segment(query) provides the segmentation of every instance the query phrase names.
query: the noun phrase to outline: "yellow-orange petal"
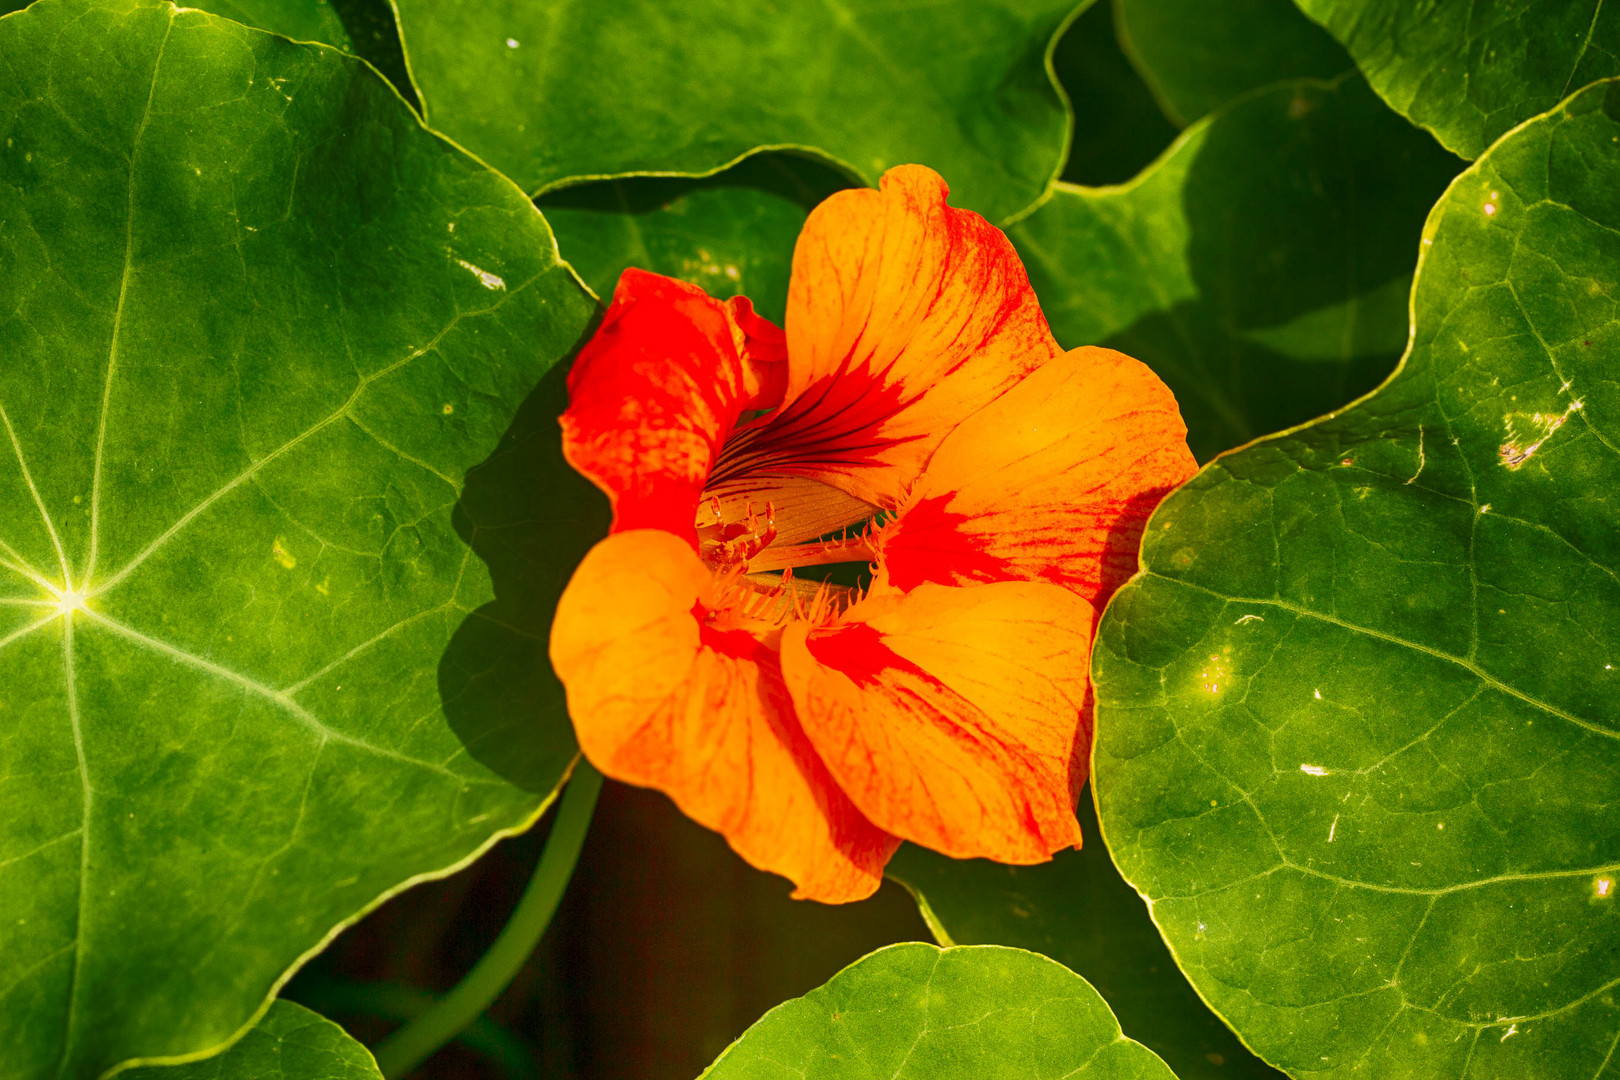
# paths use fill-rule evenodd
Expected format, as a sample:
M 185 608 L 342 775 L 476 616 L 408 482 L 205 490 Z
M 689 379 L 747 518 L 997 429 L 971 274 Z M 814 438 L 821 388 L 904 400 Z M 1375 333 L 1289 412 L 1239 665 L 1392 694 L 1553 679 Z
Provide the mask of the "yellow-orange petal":
M 854 605 L 832 626 L 815 629 L 800 621 L 783 630 L 782 665 L 789 692 L 811 742 L 841 787 L 868 818 L 890 833 L 958 858 L 985 857 L 1008 863 L 1035 863 L 1081 840 L 1072 800 L 1090 750 L 1089 713 L 1084 709 L 1093 610 L 1084 600 L 1062 587 L 1034 583 L 1008 582 L 959 588 L 925 584 L 908 594 L 866 599 Z
M 717 630 L 704 621 L 715 579 L 684 541 L 661 530 L 635 530 L 612 535 L 588 552 L 562 596 L 552 628 L 550 656 L 564 687 L 582 751 L 605 775 L 663 791 L 692 819 L 723 834 L 737 853 L 755 866 L 793 879 L 798 897 L 837 903 L 862 898 L 875 891 L 897 840 L 873 826 L 838 788 L 805 737 L 786 694 L 776 651 L 747 630 Z
M 1073 590 L 1100 609 L 1114 589 L 1136 570 L 1139 539 L 1150 513 L 1162 498 L 1196 471 L 1196 463 L 1185 442 L 1186 429 L 1170 391 L 1146 365 L 1112 349 L 1078 348 L 1045 365 L 951 432 L 931 459 L 901 514 L 876 539 L 882 571 L 877 593 L 889 586 L 904 592 L 926 582 L 953 584 L 1007 580 L 1048 581 Z
M 928 168 L 912 165 L 890 169 L 878 189 L 836 193 L 811 212 L 795 247 L 787 319 L 787 383 L 781 409 L 738 432 L 729 442 L 714 472 L 718 481 L 743 472 L 786 472 L 822 480 L 877 506 L 894 509 L 946 432 L 1059 352 L 1016 253 L 1005 235 L 977 214 L 946 206 L 946 182 Z

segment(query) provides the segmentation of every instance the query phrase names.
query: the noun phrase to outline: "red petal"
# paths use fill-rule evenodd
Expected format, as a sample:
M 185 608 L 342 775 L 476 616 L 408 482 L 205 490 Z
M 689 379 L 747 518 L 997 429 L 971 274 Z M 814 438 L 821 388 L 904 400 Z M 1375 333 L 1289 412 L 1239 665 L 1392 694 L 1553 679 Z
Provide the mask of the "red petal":
M 565 458 L 607 493 L 614 509 L 614 531 L 650 527 L 671 531 L 695 544 L 694 519 L 701 492 L 719 450 L 744 411 L 773 408 L 780 400 L 785 374 L 781 331 L 754 313 L 746 300 L 727 304 L 709 297 L 698 287 L 638 269 L 624 271 L 596 336 L 581 350 L 569 376 L 570 405 L 561 418 Z

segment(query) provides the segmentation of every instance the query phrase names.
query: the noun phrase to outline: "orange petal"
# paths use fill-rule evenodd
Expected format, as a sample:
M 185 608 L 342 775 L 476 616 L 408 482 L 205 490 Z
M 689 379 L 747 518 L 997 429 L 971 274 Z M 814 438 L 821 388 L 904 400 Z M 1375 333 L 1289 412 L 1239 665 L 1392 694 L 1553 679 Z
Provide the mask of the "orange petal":
M 877 536 L 885 586 L 907 591 L 924 582 L 955 584 L 1019 579 L 1051 582 L 1072 589 L 1100 609 L 1112 591 L 1136 570 L 1138 543 L 1149 514 L 1163 497 L 1197 471 L 1173 395 L 1149 368 L 1124 354 L 1102 348 L 1081 348 L 1049 363 L 951 432 L 930 461 L 900 516 Z
M 786 693 L 776 652 L 747 629 L 717 629 L 705 619 L 715 579 L 680 538 L 658 530 L 636 530 L 611 536 L 588 552 L 562 596 L 551 632 L 550 658 L 564 685 L 580 745 L 588 758 L 608 777 L 665 791 L 694 820 L 725 835 L 734 850 L 752 865 L 793 879 L 797 896 L 837 903 L 869 896 L 881 882 L 882 868 L 899 842 L 873 826 L 838 788 L 805 737 Z
M 782 631 L 782 667 L 793 703 L 815 748 L 849 798 L 881 829 L 955 857 L 986 857 L 1009 863 L 1035 863 L 1081 840 L 1072 797 L 1089 756 L 1090 726 L 1084 708 L 1093 609 L 1083 600 L 1058 586 L 1008 581 L 965 588 L 923 585 L 907 595 L 861 600 L 830 627 L 815 630 L 794 622 Z
M 892 168 L 882 177 L 881 190 L 850 190 L 833 195 L 811 213 L 795 248 L 787 320 L 788 374 L 783 409 L 740 432 L 727 447 L 716 473 L 785 472 L 819 478 L 871 503 L 893 509 L 946 432 L 1059 352 L 1019 259 L 1007 238 L 979 215 L 946 206 L 947 186 L 934 171 L 915 165 Z
M 561 416 L 565 459 L 607 493 L 614 508 L 614 531 L 654 526 L 694 538 L 693 521 L 701 492 L 720 448 L 743 412 L 776 407 L 785 378 L 783 333 L 754 312 L 746 300 L 721 303 L 695 286 L 633 268 L 623 273 L 599 330 L 579 355 L 569 375 L 570 406 Z

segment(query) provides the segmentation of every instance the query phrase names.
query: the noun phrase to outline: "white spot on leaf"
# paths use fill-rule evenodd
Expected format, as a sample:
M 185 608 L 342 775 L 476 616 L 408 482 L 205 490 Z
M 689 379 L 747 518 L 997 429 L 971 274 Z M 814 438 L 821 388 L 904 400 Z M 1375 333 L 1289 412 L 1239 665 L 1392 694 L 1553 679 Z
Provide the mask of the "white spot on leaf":
M 1584 401 L 1577 400 L 1570 403 L 1562 413 L 1545 414 L 1538 412 L 1532 414 L 1510 413 L 1504 417 L 1506 438 L 1499 450 L 1500 462 L 1509 469 L 1517 469 L 1530 459 L 1555 432 L 1559 430 L 1571 415 L 1584 407 Z
M 492 290 L 505 290 L 505 282 L 501 277 L 483 270 L 468 261 L 457 259 L 458 264 L 478 277 L 485 288 Z

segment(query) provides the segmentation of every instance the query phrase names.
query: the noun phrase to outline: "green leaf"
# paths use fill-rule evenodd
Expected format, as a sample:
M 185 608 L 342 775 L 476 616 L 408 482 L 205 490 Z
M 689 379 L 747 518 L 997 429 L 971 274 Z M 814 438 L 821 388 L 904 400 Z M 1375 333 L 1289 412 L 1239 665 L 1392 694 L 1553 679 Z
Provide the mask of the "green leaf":
M 1431 132 L 1446 148 L 1472 159 L 1512 127 L 1555 105 L 1563 96 L 1598 79 L 1620 74 L 1620 10 L 1599 0 L 1503 0 L 1482 4 L 1472 0 L 1432 0 L 1418 5 L 1405 0 L 1295 0 L 1306 14 L 1327 28 L 1347 48 L 1374 88 L 1399 112 Z
M 1249 1052 L 1198 997 L 1174 963 L 1138 894 L 1121 878 L 1101 840 L 1088 791 L 1080 800 L 1078 814 L 1086 844 L 1080 851 L 1060 851 L 1049 864 L 1018 867 L 981 860 L 956 860 L 908 843 L 901 846 L 884 872 L 910 890 L 942 945 L 1010 945 L 1046 955 L 1084 977 L 1096 988 L 1131 1035 L 1161 1057 L 1184 1080 L 1276 1080 L 1280 1075 Z
M 1179 130 L 1165 116 L 1153 94 L 1122 51 L 1115 30 L 1115 5 L 1104 0 L 1091 4 L 1061 36 L 1053 53 L 1053 68 L 1069 99 L 1075 116 L 1072 143 L 1062 179 L 1075 184 L 1115 184 L 1129 180 L 1159 156 L 1175 139 Z
M 1594 86 L 1504 139 L 1454 182 L 1427 222 L 1414 297 L 1414 340 L 1399 372 L 1375 393 L 1340 412 L 1215 461 L 1159 508 L 1143 545 L 1144 570 L 1107 608 L 1093 660 L 1098 732 L 1093 769 L 1104 833 L 1125 878 L 1151 900 L 1154 919 L 1197 989 L 1261 1056 L 1303 1078 L 1609 1077 L 1620 1041 L 1620 899 L 1620 513 L 1620 398 L 1616 288 L 1620 270 L 1620 82 Z
M 596 307 L 557 258 L 545 223 L 518 188 L 426 130 L 386 83 L 358 60 L 191 10 L 140 0 L 47 0 L 0 20 L 0 545 L 0 1072 L 0 1077 L 91 1077 L 132 1059 L 185 1057 L 218 1048 L 251 1021 L 285 973 L 340 927 L 406 883 L 446 872 L 537 817 L 576 753 L 560 692 L 543 657 L 552 599 L 606 517 L 600 499 L 561 465 L 555 432 L 565 357 L 588 327 Z
M 216 15 L 300 41 L 319 42 L 352 52 L 350 37 L 332 0 L 203 0 L 193 6 Z
M 1299 78 L 1332 78 L 1354 67 L 1349 55 L 1330 35 L 1302 15 L 1289 0 L 1114 0 L 1120 41 L 1135 66 L 1155 92 L 1166 114 L 1179 125 L 1188 124 L 1247 92 L 1276 82 Z
M 1153 167 L 1125 187 L 1090 189 L 1064 185 L 1039 210 L 1009 230 L 1058 340 L 1067 347 L 1102 343 L 1147 362 L 1174 389 L 1200 459 L 1333 408 L 1368 389 L 1393 366 L 1406 339 L 1406 300 L 1422 216 L 1461 164 L 1384 107 L 1357 77 L 1284 84 L 1242 99 L 1194 126 Z
M 368 61 L 391 83 L 413 108 L 420 112 L 420 100 L 407 68 L 395 10 L 390 0 L 330 0 L 344 27 L 349 43 L 345 46 L 333 41 L 347 51 Z
M 1047 63 L 1050 46 L 1078 0 L 947 0 L 922 6 L 883 0 L 853 0 L 824 4 L 739 4 L 725 0 L 618 0 L 584 6 L 560 0 L 505 0 L 477 5 L 453 0 L 399 0 L 404 47 L 431 123 L 535 194 L 576 181 L 626 174 L 704 175 L 761 148 L 797 148 L 820 153 L 870 184 L 896 163 L 924 162 L 948 177 L 958 202 L 999 221 L 1025 209 L 1043 195 L 1061 169 L 1070 117 Z
M 599 297 L 609 298 L 622 270 L 633 266 L 695 283 L 717 297 L 747 295 L 760 313 L 779 323 L 784 319 L 793 248 L 808 211 L 828 195 L 851 184 L 840 174 L 810 159 L 784 154 L 760 154 L 705 180 L 640 177 L 581 185 L 543 196 L 538 202 L 555 232 L 561 253 Z
M 199 0 L 189 5 L 247 25 L 298 40 L 328 44 L 370 61 L 394 85 L 413 108 L 421 108 L 407 71 L 395 16 L 389 0 Z M 26 0 L 0 0 L 0 3 L 13 2 L 23 7 Z
M 828 1080 L 881 1077 L 897 1080 L 1033 1080 L 1051 1078 L 1173 1080 L 1174 1073 L 1146 1047 L 1124 1036 L 1106 1003 L 1089 984 L 1054 961 L 1022 950 L 989 946 L 942 949 L 911 942 L 882 949 L 847 967 L 820 989 L 776 1007 L 747 1030 L 702 1076 L 708 1080 Z
M 369 1051 L 336 1024 L 300 1006 L 284 1000 L 276 1000 L 260 1022 L 224 1053 L 192 1064 L 167 1068 L 139 1068 L 124 1074 L 128 1080 L 381 1080 L 381 1074 Z

